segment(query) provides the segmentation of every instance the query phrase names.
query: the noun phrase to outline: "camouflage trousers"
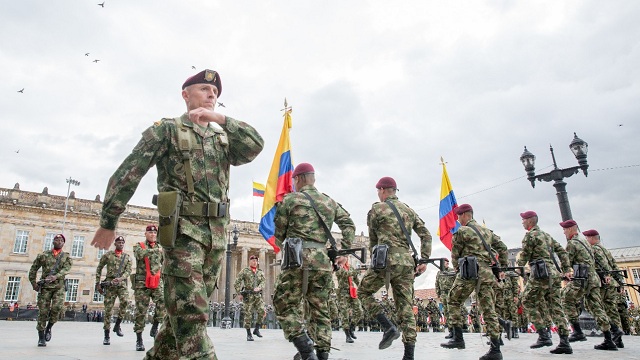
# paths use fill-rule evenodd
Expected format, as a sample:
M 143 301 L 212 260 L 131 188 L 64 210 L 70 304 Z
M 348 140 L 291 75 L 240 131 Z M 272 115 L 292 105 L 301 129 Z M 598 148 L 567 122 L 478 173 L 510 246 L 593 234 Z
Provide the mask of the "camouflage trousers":
M 110 286 L 106 288 L 105 293 L 104 302 L 104 306 L 103 329 L 110 330 L 111 326 L 111 320 L 114 304 L 117 297 L 119 300 L 119 308 L 118 317 L 123 319 L 127 309 L 129 302 L 128 298 L 129 294 L 125 282 L 118 286 Z
M 273 301 L 275 313 L 284 333 L 285 338 L 290 341 L 305 334 L 305 330 L 314 341 L 316 350 L 329 353 L 331 344 L 331 321 L 329 311 L 329 301 L 330 293 L 333 288 L 333 277 L 331 271 L 320 271 L 308 270 L 308 285 L 307 292 L 303 294 L 303 268 L 283 270 L 277 280 Z
M 385 279 L 388 272 L 396 309 L 396 318 L 398 325 L 402 332 L 402 341 L 406 344 L 415 344 L 417 335 L 416 330 L 416 321 L 413 313 L 414 277 L 414 266 L 408 266 L 392 265 L 383 270 L 376 272 L 369 268 L 362 279 L 358 290 L 364 311 L 372 316 L 376 316 L 384 310 L 372 295 L 385 285 Z
M 343 329 L 350 329 L 350 327 L 355 325 L 362 320 L 363 314 L 360 300 L 357 298 L 352 298 L 348 292 L 338 295 L 339 311 L 339 316 L 341 324 Z
M 595 287 L 585 289 L 582 285 L 581 281 L 571 281 L 562 290 L 564 312 L 571 323 L 578 322 L 580 313 L 580 306 L 579 306 L 581 299 L 584 299 L 584 304 L 587 311 L 595 318 L 600 330 L 605 331 L 610 331 L 610 324 L 609 319 L 603 308 L 601 294 L 599 288 Z
M 165 262 L 163 268 L 164 294 L 166 313 L 163 324 L 155 338 L 153 348 L 147 352 L 145 359 L 149 360 L 180 359 L 202 360 L 207 359 L 217 359 L 213 344 L 206 331 L 206 326 L 209 316 L 209 298 L 213 292 L 224 254 L 224 249 L 204 245 L 184 235 L 179 234 L 174 248 L 165 248 Z
M 48 322 L 51 324 L 55 324 L 58 320 L 63 311 L 64 307 L 65 294 L 64 287 L 60 286 L 59 288 L 44 288 L 38 293 L 37 302 L 37 306 L 39 310 L 37 320 L 37 325 L 36 327 L 38 331 L 44 331 Z
M 495 298 L 495 309 L 497 316 L 503 318 L 507 318 L 505 315 L 507 311 L 504 294 L 504 283 L 499 281 L 495 281 L 493 286 Z
M 252 327 L 253 317 L 254 311 L 256 314 L 256 327 L 257 327 L 264 323 L 265 313 L 265 304 L 261 294 L 254 294 L 243 297 L 243 315 L 244 319 L 243 323 L 246 330 Z
M 450 316 L 449 305 L 449 291 L 445 291 L 440 300 L 443 306 L 443 311 L 445 319 L 446 325 L 446 327 L 451 327 L 451 325 L 449 321 Z M 461 314 L 464 313 L 466 314 L 467 312 L 463 304 L 460 304 L 459 310 L 456 311 Z
M 609 318 L 610 322 L 616 324 L 620 328 L 622 328 L 621 316 L 618 310 L 618 305 L 619 293 L 616 287 L 603 285 L 600 289 L 600 295 L 602 300 L 602 304 L 606 314 Z
M 536 279 L 530 278 L 525 287 L 522 297 L 522 303 L 529 321 L 533 323 L 536 329 L 540 329 L 551 326 L 553 322 L 558 328 L 558 334 L 562 336 L 569 334 L 566 320 L 562 305 L 561 280 L 559 276 L 552 276 L 547 279 Z
M 495 309 L 495 305 L 494 284 L 496 279 L 490 267 L 486 266 L 479 266 L 478 279 L 462 279 L 459 274 L 457 275 L 449 295 L 450 324 L 456 327 L 462 327 L 464 320 L 459 312 L 455 310 L 465 301 L 475 289 L 477 296 L 477 301 L 484 319 L 487 333 L 492 338 L 496 338 L 500 336 L 501 331 L 499 327 L 498 316 Z
M 134 329 L 134 333 L 141 333 L 144 329 L 148 310 L 151 299 L 155 305 L 155 311 L 153 317 L 153 321 L 162 322 L 165 312 L 165 305 L 163 279 L 160 283 L 156 289 L 152 289 L 146 288 L 144 282 L 137 281 L 134 293 L 136 313 L 135 312 Z

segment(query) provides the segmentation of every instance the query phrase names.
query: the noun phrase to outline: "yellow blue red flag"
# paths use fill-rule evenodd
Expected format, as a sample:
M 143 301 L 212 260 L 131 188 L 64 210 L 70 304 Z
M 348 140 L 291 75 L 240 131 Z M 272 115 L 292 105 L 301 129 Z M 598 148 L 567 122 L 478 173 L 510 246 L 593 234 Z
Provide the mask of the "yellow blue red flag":
M 253 182 L 253 196 L 262 197 L 264 197 L 265 191 L 265 185 L 255 182 Z
M 442 243 L 451 251 L 452 245 L 452 236 L 460 226 L 457 220 L 457 216 L 453 210 L 458 207 L 456 199 L 449 179 L 444 160 L 441 158 L 441 163 L 443 167 L 441 190 L 439 209 L 439 223 L 438 234 Z

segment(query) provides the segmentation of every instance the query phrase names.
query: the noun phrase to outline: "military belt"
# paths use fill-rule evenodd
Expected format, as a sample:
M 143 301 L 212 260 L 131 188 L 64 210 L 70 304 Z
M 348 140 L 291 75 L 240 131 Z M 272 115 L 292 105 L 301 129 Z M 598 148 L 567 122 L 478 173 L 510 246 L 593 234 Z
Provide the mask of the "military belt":
M 303 249 L 315 248 L 319 249 L 324 248 L 326 248 L 326 243 L 321 243 L 316 241 L 308 240 L 304 240 L 302 246 Z
M 216 218 L 225 217 L 227 212 L 228 204 L 227 202 L 184 202 L 181 207 L 180 215 L 186 216 L 212 217 Z

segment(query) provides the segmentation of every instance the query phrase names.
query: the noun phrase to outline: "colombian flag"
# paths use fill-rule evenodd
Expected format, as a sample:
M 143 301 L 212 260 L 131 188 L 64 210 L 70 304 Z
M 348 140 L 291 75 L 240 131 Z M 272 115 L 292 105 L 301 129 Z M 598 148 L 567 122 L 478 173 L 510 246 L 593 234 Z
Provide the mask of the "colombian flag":
M 441 156 L 441 161 L 443 168 L 439 212 L 439 225 L 438 234 L 443 244 L 451 251 L 452 245 L 452 235 L 456 232 L 460 225 L 457 221 L 457 216 L 453 210 L 458 207 L 456 199 L 449 179 L 444 161 Z
M 291 108 L 287 107 L 285 99 L 285 109 L 284 122 L 281 134 L 267 182 L 264 197 L 261 220 L 259 226 L 259 231 L 265 239 L 274 249 L 277 254 L 281 250 L 275 243 L 275 225 L 274 221 L 276 209 L 276 203 L 282 201 L 284 195 L 293 191 L 293 183 L 292 178 L 293 166 L 291 157 L 289 131 L 291 127 Z
M 264 197 L 265 191 L 265 185 L 255 182 L 253 182 L 253 196 L 262 197 Z

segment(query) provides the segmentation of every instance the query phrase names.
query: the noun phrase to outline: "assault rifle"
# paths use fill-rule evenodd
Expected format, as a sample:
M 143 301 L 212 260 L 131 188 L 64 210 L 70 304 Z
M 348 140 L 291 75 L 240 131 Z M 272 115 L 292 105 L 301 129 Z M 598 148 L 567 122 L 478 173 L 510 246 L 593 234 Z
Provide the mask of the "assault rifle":
M 416 261 L 417 265 L 422 264 L 432 264 L 442 272 L 446 271 L 446 268 L 443 263 L 449 259 L 443 258 L 430 258 L 428 259 L 420 259 Z
M 362 263 L 364 264 L 366 261 L 366 247 L 359 248 L 343 249 L 338 250 L 333 247 L 328 248 L 328 255 L 333 265 L 333 270 L 336 271 L 338 270 L 338 266 L 335 263 L 335 259 L 339 256 L 345 256 L 352 255 Z
M 623 270 L 616 270 L 600 271 L 596 271 L 602 282 L 604 285 L 604 278 L 608 275 L 612 275 L 615 279 L 617 281 L 622 284 L 623 283 L 625 283 L 624 279 L 628 278 L 628 274 L 626 269 L 621 269 Z
M 621 285 L 630 287 L 632 288 L 637 292 L 640 294 L 640 284 L 636 284 L 624 283 Z
M 40 292 L 42 288 L 46 282 L 45 279 L 42 279 L 38 281 L 37 280 L 36 285 L 37 285 L 36 292 Z
M 501 267 L 498 269 L 502 272 L 505 272 L 510 271 L 517 274 L 515 277 L 519 276 L 523 278 L 525 278 L 525 270 L 523 266 L 516 266 L 514 267 Z M 509 275 L 513 277 L 515 276 Z

